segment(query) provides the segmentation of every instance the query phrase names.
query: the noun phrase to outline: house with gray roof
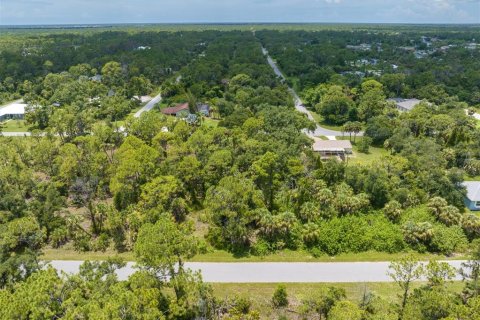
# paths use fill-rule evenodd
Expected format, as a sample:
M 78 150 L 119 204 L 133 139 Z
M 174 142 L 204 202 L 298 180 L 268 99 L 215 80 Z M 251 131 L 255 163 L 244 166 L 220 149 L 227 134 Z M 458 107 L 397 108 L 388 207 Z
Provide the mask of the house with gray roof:
M 470 210 L 475 211 L 480 211 L 480 181 L 466 181 L 462 184 L 464 185 L 467 191 L 467 194 L 465 200 L 464 199 L 465 204 Z
M 417 105 L 422 101 L 414 98 L 412 99 L 395 98 L 391 98 L 393 99 L 388 99 L 388 101 L 394 102 L 397 109 L 401 112 L 406 112 L 410 111 Z

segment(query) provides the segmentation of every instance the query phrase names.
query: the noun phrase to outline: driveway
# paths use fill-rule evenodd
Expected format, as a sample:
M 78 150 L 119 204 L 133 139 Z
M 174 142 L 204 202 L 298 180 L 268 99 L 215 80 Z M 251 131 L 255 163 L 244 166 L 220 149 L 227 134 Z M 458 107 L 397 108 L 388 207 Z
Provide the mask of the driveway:
M 276 263 L 272 262 L 258 263 L 215 263 L 191 262 L 184 265 L 189 269 L 202 272 L 202 277 L 205 282 L 220 283 L 308 283 L 331 282 L 339 283 L 358 282 L 392 282 L 391 278 L 387 275 L 389 262 L 337 262 L 315 263 Z M 58 270 L 70 273 L 74 273 L 78 272 L 81 261 L 62 261 L 56 260 L 49 263 Z M 126 267 L 116 271 L 120 280 L 125 280 L 138 269 L 134 268 L 134 263 L 128 263 Z M 466 261 L 447 261 L 450 265 L 457 269 L 461 268 L 461 263 Z M 457 273 L 456 280 L 461 280 L 461 276 Z

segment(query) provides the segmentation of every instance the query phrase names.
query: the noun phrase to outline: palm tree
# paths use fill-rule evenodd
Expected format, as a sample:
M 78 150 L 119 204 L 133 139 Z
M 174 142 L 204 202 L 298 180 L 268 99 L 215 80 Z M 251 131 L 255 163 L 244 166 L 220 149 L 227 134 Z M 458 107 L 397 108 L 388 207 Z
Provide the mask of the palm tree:
M 302 230 L 302 239 L 305 244 L 309 245 L 313 244 L 319 240 L 320 236 L 320 227 L 314 223 L 308 223 L 306 224 L 305 224 Z
M 350 141 L 352 140 L 353 124 L 352 122 L 346 122 L 342 127 L 342 132 L 348 132 L 350 137 Z
M 351 123 L 351 130 L 353 131 L 354 135 L 354 142 L 356 141 L 356 137 L 358 133 L 362 130 L 362 124 L 360 122 L 356 121 L 355 121 Z

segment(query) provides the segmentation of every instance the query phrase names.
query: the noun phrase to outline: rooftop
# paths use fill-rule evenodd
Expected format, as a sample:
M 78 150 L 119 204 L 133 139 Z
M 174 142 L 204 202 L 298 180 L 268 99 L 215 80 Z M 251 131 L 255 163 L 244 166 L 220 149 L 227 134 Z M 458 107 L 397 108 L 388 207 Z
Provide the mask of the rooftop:
M 0 107 L 0 117 L 10 114 L 25 114 L 25 107 L 27 106 L 21 99 Z
M 467 198 L 472 201 L 480 201 L 480 181 L 465 181 L 464 183 L 463 181 L 463 186 L 465 186 L 467 190 Z
M 169 107 L 161 110 L 161 111 L 163 114 L 172 115 L 184 110 L 188 110 L 189 108 L 189 107 L 188 103 L 185 103 L 181 104 L 176 105 L 178 106 L 173 107 Z
M 398 108 L 400 108 L 405 109 L 410 111 L 411 110 L 422 101 L 414 98 L 412 99 L 393 98 L 391 99 L 388 100 L 390 101 L 394 101 Z
M 313 150 L 316 151 L 344 151 L 347 149 L 352 149 L 352 145 L 350 141 L 348 140 L 316 140 L 313 145 Z

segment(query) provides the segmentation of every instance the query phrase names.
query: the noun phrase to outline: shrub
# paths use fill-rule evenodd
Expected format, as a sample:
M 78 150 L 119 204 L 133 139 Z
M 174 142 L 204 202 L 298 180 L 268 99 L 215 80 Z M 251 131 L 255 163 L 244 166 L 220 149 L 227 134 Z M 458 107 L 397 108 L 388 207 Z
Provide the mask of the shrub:
M 94 251 L 100 251 L 105 252 L 108 248 L 110 244 L 110 240 L 108 235 L 104 233 L 102 233 L 102 234 L 92 241 L 91 248 Z
M 348 216 L 337 218 L 324 222 L 320 226 L 320 231 L 318 237 L 318 245 L 321 250 L 330 255 L 335 255 L 346 252 L 361 252 L 370 250 L 374 250 L 386 252 L 400 252 L 405 246 L 400 227 L 392 223 L 382 215 L 374 214 L 360 216 Z
M 235 300 L 235 309 L 239 312 L 243 314 L 248 314 L 252 305 L 252 304 L 251 300 L 247 297 L 237 297 Z
M 286 287 L 285 285 L 278 285 L 274 292 L 272 299 L 272 303 L 274 307 L 279 308 L 288 306 L 288 297 Z
M 264 256 L 268 255 L 271 251 L 270 245 L 266 240 L 262 239 L 258 239 L 258 241 L 253 245 L 252 250 L 254 255 L 260 256 Z
M 468 245 L 468 240 L 461 227 L 459 226 L 446 227 L 442 225 L 439 225 L 434 228 L 434 235 L 431 244 L 432 250 L 447 255 L 457 252 L 462 251 L 466 249 Z

